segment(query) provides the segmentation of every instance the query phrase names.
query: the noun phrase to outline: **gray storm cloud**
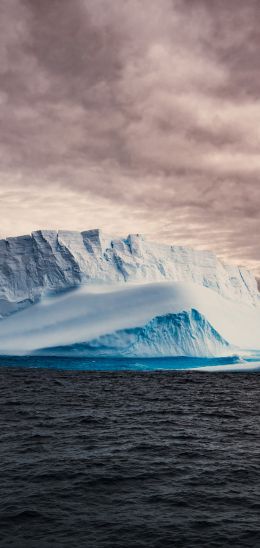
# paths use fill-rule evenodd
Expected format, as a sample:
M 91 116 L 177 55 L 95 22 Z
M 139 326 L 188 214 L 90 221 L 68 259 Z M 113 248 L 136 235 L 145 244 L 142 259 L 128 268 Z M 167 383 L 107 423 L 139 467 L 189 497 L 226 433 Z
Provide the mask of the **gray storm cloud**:
M 245 263 L 260 272 L 259 230 L 260 182 L 260 79 L 259 74 L 260 40 L 258 30 L 259 1 L 245 3 L 241 0 L 124 0 L 1 0 L 0 7 L 0 105 L 1 116 L 0 159 L 1 233 L 11 235 L 41 227 L 83 229 L 97 225 L 116 232 L 143 231 L 153 238 L 215 250 L 218 254 L 236 262 Z

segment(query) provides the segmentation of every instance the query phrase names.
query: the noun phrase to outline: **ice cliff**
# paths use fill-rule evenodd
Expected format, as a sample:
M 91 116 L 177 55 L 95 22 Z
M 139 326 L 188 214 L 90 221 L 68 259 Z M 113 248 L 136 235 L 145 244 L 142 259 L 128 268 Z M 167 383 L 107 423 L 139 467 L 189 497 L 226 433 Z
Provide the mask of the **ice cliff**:
M 105 235 L 99 230 L 90 230 L 82 232 L 60 231 L 47 231 L 41 230 L 28 235 L 0 240 L 0 315 L 5 316 L 36 301 L 47 291 L 58 291 L 90 283 L 137 283 L 171 281 L 192 282 L 212 289 L 221 295 L 233 300 L 254 304 L 258 301 L 259 295 L 255 278 L 246 268 L 229 265 L 221 261 L 210 251 L 196 251 L 187 247 L 171 246 L 146 241 L 141 235 L 130 235 L 125 238 L 117 239 Z

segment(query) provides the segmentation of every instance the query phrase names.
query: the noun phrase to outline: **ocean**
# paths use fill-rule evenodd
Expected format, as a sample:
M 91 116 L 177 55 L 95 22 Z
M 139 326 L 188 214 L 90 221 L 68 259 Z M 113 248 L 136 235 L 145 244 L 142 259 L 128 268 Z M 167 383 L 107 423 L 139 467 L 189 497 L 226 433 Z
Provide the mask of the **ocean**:
M 260 377 L 257 372 L 212 372 L 191 370 L 187 362 L 175 362 L 175 369 L 165 362 L 164 370 L 153 362 L 134 361 L 136 365 L 110 360 L 91 364 L 77 360 L 42 358 L 0 358 L 0 461 L 1 465 L 0 528 L 0 546 L 18 548 L 191 548 L 259 547 L 260 543 L 260 417 L 259 413 Z M 198 367 L 206 363 L 196 361 Z

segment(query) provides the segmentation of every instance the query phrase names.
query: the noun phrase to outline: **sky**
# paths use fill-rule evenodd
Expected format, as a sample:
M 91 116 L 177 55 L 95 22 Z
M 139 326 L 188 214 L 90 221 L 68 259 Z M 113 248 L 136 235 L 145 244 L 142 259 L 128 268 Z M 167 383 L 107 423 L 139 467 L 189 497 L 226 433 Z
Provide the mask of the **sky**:
M 260 153 L 260 67 L 259 0 L 100 0 L 0 0 L 0 237 L 29 233 L 39 228 L 81 230 L 99 227 L 111 234 L 144 233 L 149 239 L 203 249 L 211 249 L 227 261 L 246 265 L 260 275 Z

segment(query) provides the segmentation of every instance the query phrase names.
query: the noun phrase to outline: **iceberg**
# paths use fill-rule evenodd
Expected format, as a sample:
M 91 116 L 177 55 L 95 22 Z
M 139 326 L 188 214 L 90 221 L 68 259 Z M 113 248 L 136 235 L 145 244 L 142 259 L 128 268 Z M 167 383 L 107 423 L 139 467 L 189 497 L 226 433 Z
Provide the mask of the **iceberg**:
M 55 231 L 37 231 L 28 236 L 0 240 L 0 355 L 44 354 L 49 355 L 152 357 L 177 356 L 209 357 L 214 356 L 225 356 L 260 349 L 260 300 L 256 279 L 246 268 L 229 265 L 219 260 L 212 252 L 198 251 L 183 247 L 169 246 L 147 241 L 142 235 L 130 235 L 121 239 L 109 237 L 97 229 L 83 232 Z

